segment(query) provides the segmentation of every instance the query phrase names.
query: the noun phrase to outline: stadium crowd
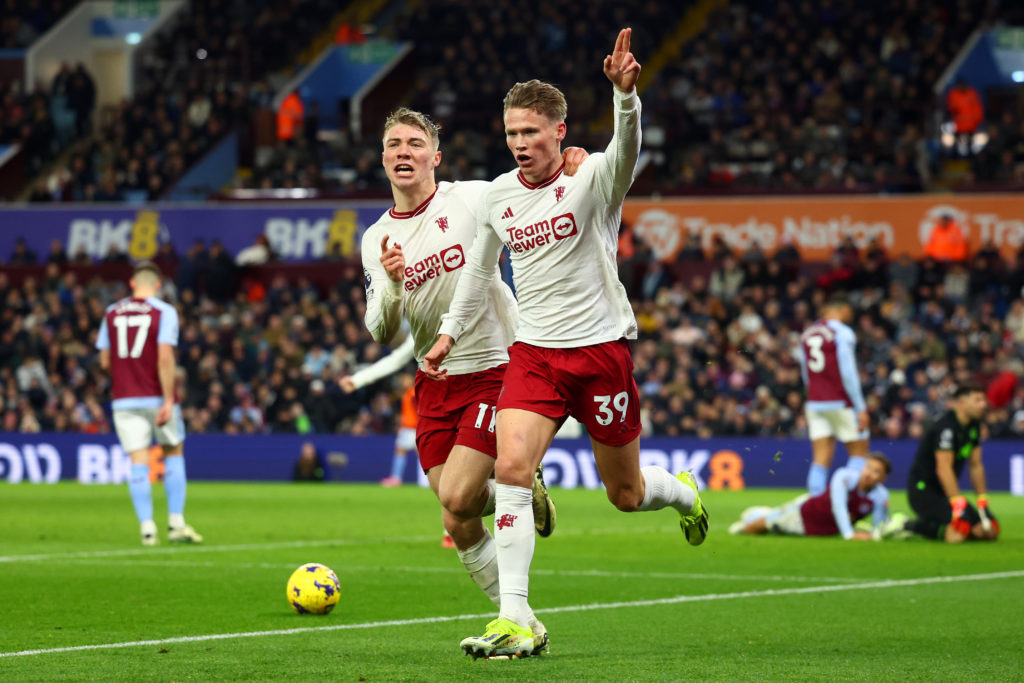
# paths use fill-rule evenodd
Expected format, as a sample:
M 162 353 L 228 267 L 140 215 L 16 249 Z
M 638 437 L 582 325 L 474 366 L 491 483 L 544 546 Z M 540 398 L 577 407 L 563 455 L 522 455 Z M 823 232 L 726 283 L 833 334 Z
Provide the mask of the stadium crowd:
M 1002 370 L 1024 374 L 1024 250 L 1011 264 L 989 246 L 967 261 L 942 264 L 930 259 L 891 258 L 875 244 L 861 250 L 849 239 L 839 247 L 826 270 L 808 270 L 791 244 L 768 258 L 757 248 L 738 255 L 720 242 L 712 252 L 692 243 L 671 268 L 651 260 L 649 248 L 638 241 L 622 251 L 620 274 L 634 304 L 641 335 L 634 347 L 635 375 L 643 401 L 643 422 L 646 435 L 806 435 L 796 339 L 829 291 L 846 290 L 857 310 L 858 360 L 875 438 L 919 437 L 926 423 L 940 414 L 955 383 L 971 380 L 986 385 Z M 349 396 L 340 391 L 336 381 L 389 351 L 371 340 L 363 324 L 365 301 L 360 267 L 341 261 L 336 285 L 321 292 L 303 277 L 291 282 L 278 275 L 265 286 L 215 242 L 197 242 L 180 257 L 166 244 L 157 259 L 164 271 L 177 273 L 164 290 L 181 312 L 178 389 L 190 433 L 392 433 L 396 425 L 399 393 L 397 379 L 386 379 Z M 79 280 L 58 243 L 43 260 L 20 244 L 6 262 L 10 266 L 38 264 L 46 273 L 15 288 L 0 269 L 0 408 L 4 431 L 110 432 L 108 378 L 99 370 L 93 345 L 104 307 L 128 292 L 123 281 Z M 1024 438 L 1024 387 L 1001 409 L 988 411 L 987 422 L 993 438 Z
M 269 106 L 276 85 L 331 18 L 348 4 L 322 0 L 291 0 L 287 13 L 271 0 L 241 3 L 218 0 L 193 0 L 176 25 L 156 36 L 155 43 L 141 58 L 141 72 L 133 99 L 122 102 L 112 114 L 110 124 L 100 127 L 94 136 L 76 143 L 68 166 L 36 179 L 29 199 L 36 202 L 152 200 L 162 197 L 183 174 L 231 130 L 248 131 L 255 111 Z
M 952 57 L 949 45 L 961 45 L 979 25 L 1014 17 L 1017 10 L 1006 2 L 977 3 L 943 0 L 907 7 L 839 0 L 818 3 L 742 0 L 712 12 L 704 29 L 659 71 L 656 86 L 644 90 L 644 147 L 653 165 L 651 192 L 685 194 L 710 190 L 770 192 L 918 192 L 930 186 L 950 152 L 940 144 L 942 122 L 956 117 L 932 90 Z M 503 94 L 514 81 L 536 77 L 558 83 L 568 95 L 570 143 L 596 151 L 607 141 L 609 120 L 600 104 L 604 85 L 592 67 L 602 58 L 600 37 L 618 25 L 624 9 L 614 3 L 554 3 L 534 10 L 506 0 L 482 7 L 466 0 L 446 0 L 426 6 L 410 6 L 382 31 L 389 38 L 411 41 L 417 47 L 416 87 L 405 99 L 440 122 L 447 134 L 439 180 L 491 179 L 508 168 L 497 110 Z M 270 163 L 250 180 L 249 187 L 300 186 L 312 179 L 316 188 L 337 193 L 362 192 L 380 186 L 377 140 L 355 140 L 344 122 L 334 145 L 301 139 L 281 145 L 275 157 L 297 159 L 285 173 Z M 994 146 L 972 161 L 966 189 L 979 183 L 1021 184 L 1024 179 L 1024 131 L 1010 112 L 990 116 Z M 637 44 L 652 52 L 669 40 L 688 3 L 647 3 L 629 10 Z M 503 56 L 513 52 L 522 56 L 513 66 Z M 974 127 L 985 127 L 983 109 Z M 565 59 L 549 59 L 552 53 L 567 54 Z
M 977 27 L 1017 18 L 1021 10 L 1005 0 L 983 3 L 943 0 L 904 6 L 836 0 L 814 3 L 771 0 L 737 0 L 712 11 L 704 27 L 657 71 L 657 86 L 644 89 L 644 146 L 650 158 L 649 191 L 672 195 L 721 190 L 769 192 L 850 191 L 914 192 L 930 187 L 948 150 L 940 144 L 942 122 L 957 117 L 933 89 L 956 50 Z M 67 168 L 35 178 L 30 196 L 36 202 L 150 200 L 162 197 L 191 166 L 233 129 L 241 134 L 242 164 L 252 170 L 235 181 L 249 188 L 310 188 L 339 195 L 384 192 L 376 135 L 355 136 L 345 116 L 328 140 L 318 136 L 318 111 L 307 105 L 301 133 L 274 140 L 269 107 L 303 52 L 346 7 L 326 0 L 232 3 L 221 0 L 192 0 L 180 19 L 142 52 L 140 87 L 89 139 L 79 139 Z M 402 101 L 431 114 L 445 127 L 440 180 L 491 179 L 508 168 L 497 111 L 502 95 L 514 81 L 539 77 L 559 84 L 568 95 L 571 144 L 597 151 L 606 143 L 610 121 L 601 103 L 607 87 L 598 68 L 607 36 L 629 21 L 643 52 L 670 54 L 689 4 L 646 2 L 629 7 L 607 0 L 581 4 L 562 0 L 535 6 L 501 0 L 482 5 L 466 0 L 442 0 L 393 8 L 380 17 L 379 36 L 416 45 L 414 86 Z M 1024 130 L 1010 112 L 986 112 L 983 103 L 975 127 L 988 133 L 992 145 L 971 158 L 964 188 L 983 183 L 1005 186 L 1024 183 Z M 20 94 L 9 84 L 0 84 L 0 98 L 7 121 L 32 120 L 34 128 L 5 131 L 32 147 L 34 175 L 54 156 L 46 131 L 65 112 L 52 97 Z M 13 2 L 0 35 L 9 41 L 27 39 L 41 20 L 41 2 Z

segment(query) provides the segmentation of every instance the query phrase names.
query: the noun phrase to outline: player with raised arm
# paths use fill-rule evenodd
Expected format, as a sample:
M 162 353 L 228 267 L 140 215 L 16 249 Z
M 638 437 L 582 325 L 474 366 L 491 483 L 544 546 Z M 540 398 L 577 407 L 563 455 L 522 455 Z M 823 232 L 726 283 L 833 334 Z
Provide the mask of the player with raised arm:
M 828 480 L 828 472 L 833 462 L 836 440 L 843 442 L 848 454 L 847 467 L 860 468 L 869 451 L 869 418 L 861 386 L 855 358 L 856 336 L 849 326 L 853 318 L 853 308 L 843 295 L 833 295 L 825 304 L 820 318 L 803 332 L 800 339 L 800 351 L 801 371 L 807 392 L 805 411 L 811 443 L 813 460 L 809 470 L 807 484 L 809 493 L 814 496 L 824 493 Z
M 876 452 L 870 454 L 861 468 L 839 468 L 831 476 L 828 491 L 813 497 L 807 494 L 778 507 L 756 507 L 746 510 L 739 521 L 730 526 L 729 531 L 734 534 L 761 534 L 770 533 L 786 535 L 826 536 L 840 535 L 847 540 L 871 540 L 876 537 L 872 532 L 854 530 L 854 523 L 870 514 L 876 530 L 888 519 L 889 492 L 883 484 L 891 470 L 891 464 L 886 455 Z
M 957 386 L 953 398 L 953 407 L 926 430 L 920 441 L 909 474 L 907 487 L 909 503 L 917 517 L 905 522 L 895 519 L 891 528 L 885 529 L 885 534 L 897 536 L 910 532 L 951 543 L 958 543 L 968 539 L 983 540 L 997 540 L 1000 531 L 999 524 L 989 507 L 985 474 L 982 458 L 982 421 L 986 408 L 986 398 L 982 388 L 969 384 Z M 977 508 L 969 504 L 959 488 L 958 480 L 965 466 L 969 468 L 969 475 L 977 497 Z
M 114 428 L 122 447 L 132 461 L 129 489 L 139 523 L 143 545 L 151 546 L 159 543 L 154 519 L 149 466 L 149 452 L 154 439 L 162 448 L 165 459 L 164 483 L 168 509 L 168 541 L 198 543 L 203 539 L 185 520 L 186 477 L 183 453 L 185 430 L 180 408 L 175 398 L 174 383 L 179 327 L 177 309 L 156 297 L 161 285 L 161 273 L 155 263 L 144 261 L 136 264 L 130 283 L 132 295 L 112 304 L 106 309 L 96 342 L 101 367 L 110 372 Z
M 375 341 L 390 343 L 405 317 L 411 331 L 415 357 L 422 361 L 451 302 L 458 277 L 474 239 L 480 195 L 490 186 L 487 182 L 436 183 L 434 170 L 441 160 L 437 126 L 425 115 L 402 107 L 385 122 L 382 159 L 396 205 L 367 230 L 362 239 L 361 253 L 366 279 L 367 306 L 365 322 Z M 495 604 L 500 599 L 494 539 L 481 520 L 494 510 L 494 484 L 491 479 L 496 455 L 494 412 L 518 318 L 515 298 L 493 267 L 475 294 L 484 304 L 467 324 L 468 343 L 444 363 L 449 381 L 438 382 L 417 371 L 416 384 L 418 423 L 416 441 L 421 465 L 442 506 L 442 519 L 470 576 Z M 552 533 L 556 512 L 543 482 L 540 468 L 531 475 L 531 502 L 537 515 L 536 531 L 544 537 Z M 531 612 L 529 616 L 538 654 L 547 646 L 547 632 Z M 575 148 L 566 159 L 574 168 L 587 153 Z
M 519 324 L 498 406 L 499 456 L 494 470 L 497 483 L 495 523 L 501 594 L 499 617 L 488 624 L 484 636 L 464 639 L 460 647 L 473 656 L 520 656 L 534 649 L 529 619 L 532 612 L 528 602 L 529 570 L 534 550 L 531 479 L 562 419 L 570 414 L 584 424 L 591 438 L 597 466 L 611 502 L 623 512 L 675 507 L 689 543 L 699 545 L 707 532 L 707 517 L 691 473 L 681 473 L 678 478 L 659 467 L 639 467 L 640 406 L 633 376 L 629 339 L 636 339 L 637 327 L 626 292 L 617 277 L 616 250 L 623 198 L 632 184 L 640 147 L 640 103 L 634 87 L 641 68 L 630 51 L 631 29 L 621 30 L 613 52 L 604 61 L 604 72 L 614 86 L 615 135 L 604 153 L 590 156 L 574 177 L 565 177 L 559 149 L 566 132 L 565 96 L 552 85 L 535 80 L 516 84 L 504 98 L 504 116 L 507 144 L 519 168 L 497 178 L 484 193 L 477 236 L 437 342 L 426 356 L 428 373 L 441 379 L 447 376 L 441 364 L 466 351 L 474 319 L 483 307 L 480 295 L 496 267 L 503 245 L 509 248 L 519 304 Z

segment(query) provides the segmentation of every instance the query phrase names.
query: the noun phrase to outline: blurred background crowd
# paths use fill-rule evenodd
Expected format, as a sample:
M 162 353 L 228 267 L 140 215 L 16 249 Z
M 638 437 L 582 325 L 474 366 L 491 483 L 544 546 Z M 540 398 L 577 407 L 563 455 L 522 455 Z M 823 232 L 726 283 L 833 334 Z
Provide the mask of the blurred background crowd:
M 230 134 L 238 135 L 237 173 L 229 185 L 257 193 L 300 190 L 326 198 L 388 197 L 377 129 L 363 130 L 344 97 L 330 112 L 288 90 L 294 76 L 327 47 L 381 38 L 411 43 L 412 51 L 387 79 L 395 100 L 430 113 L 443 127 L 439 180 L 491 179 L 511 167 L 499 114 L 502 95 L 515 81 L 538 77 L 556 83 L 568 95 L 569 143 L 599 152 L 610 137 L 610 88 L 599 66 L 618 27 L 629 23 L 642 64 L 643 156 L 633 195 L 962 191 L 1024 189 L 1024 112 L 1021 98 L 945 77 L 951 60 L 979 29 L 1024 24 L 1024 5 L 1013 0 L 910 0 L 900 3 L 780 0 L 592 2 L 436 1 L 188 0 L 172 22 L 141 47 L 131 98 L 100 106 L 95 76 L 84 63 L 64 64 L 50 81 L 31 84 L 0 75 L 0 154 L 16 145 L 24 152 L 25 181 L 16 198 L 36 202 L 140 202 L 167 199 L 183 176 Z M 626 228 L 620 245 L 621 273 L 641 325 L 635 360 L 646 434 L 805 434 L 796 339 L 828 291 L 847 290 L 857 310 L 860 369 L 877 437 L 916 437 L 941 408 L 952 384 L 970 379 L 986 384 L 1001 370 L 1022 374 L 1024 256 L 1007 261 L 991 246 L 972 254 L 936 252 L 920 262 L 846 239 L 827 263 L 807 263 L 791 245 L 768 257 L 755 247 L 737 254 L 721 241 L 704 250 L 696 236 L 673 263 L 660 263 Z M 182 312 L 179 383 L 189 432 L 391 432 L 397 415 L 394 379 L 345 396 L 336 380 L 388 353 L 364 331 L 362 276 L 357 264 L 341 261 L 334 286 L 317 286 L 297 272 L 262 280 L 212 239 L 178 255 L 166 244 L 156 260 L 170 276 L 166 293 Z M 18 243 L 4 266 L 40 266 L 17 288 L 0 269 L 0 413 L 5 431 L 109 431 L 108 380 L 96 365 L 93 344 L 103 307 L 126 293 L 126 284 L 83 254 L 66 254 L 58 241 L 49 254 L 34 254 Z M 71 1 L 0 0 L 0 50 L 24 50 L 79 4 Z M 1024 390 L 987 418 L 994 437 L 1024 436 Z M 127 256 L 112 247 L 103 264 L 126 263 Z
M 973 380 L 987 387 L 1000 371 L 1024 374 L 1024 251 L 1011 263 L 989 248 L 960 261 L 893 259 L 876 245 L 862 250 L 847 240 L 827 266 L 803 263 L 795 249 L 784 248 L 769 258 L 756 249 L 736 255 L 721 244 L 716 254 L 691 245 L 671 267 L 651 259 L 649 248 L 637 241 L 623 249 L 619 271 L 635 308 L 641 334 L 634 348 L 635 374 L 643 402 L 643 425 L 647 435 L 807 435 L 798 358 L 798 333 L 817 318 L 817 309 L 830 291 L 846 291 L 855 305 L 859 368 L 876 438 L 919 437 L 925 424 L 941 413 L 954 384 Z M 305 277 L 274 276 L 265 286 L 250 267 L 240 266 L 215 242 L 198 242 L 181 258 L 165 247 L 157 261 L 170 277 L 163 293 L 181 312 L 178 389 L 190 433 L 391 433 L 396 428 L 400 389 L 397 375 L 346 396 L 336 381 L 390 352 L 371 340 L 362 321 L 366 305 L 359 266 L 341 261 L 336 285 L 321 291 Z M 19 247 L 7 265 L 39 264 L 45 274 L 14 288 L 0 269 L 0 407 L 5 431 L 109 432 L 109 379 L 98 367 L 94 342 L 105 306 L 128 293 L 124 281 L 78 277 L 57 244 L 51 254 L 41 258 Z M 1024 387 L 1004 406 L 986 417 L 992 438 L 1024 438 Z
M 842 192 L 912 192 L 940 188 L 967 190 L 1024 187 L 1024 125 L 1018 101 L 942 79 L 951 60 L 975 29 L 1024 22 L 1024 8 L 1011 0 L 934 0 L 894 4 L 835 1 L 736 0 L 714 7 L 698 26 L 684 20 L 697 2 L 640 2 L 628 7 L 610 0 L 581 3 L 558 0 L 536 6 L 503 0 L 482 4 L 466 0 L 439 0 L 429 3 L 379 2 L 371 37 L 413 43 L 413 56 L 401 66 L 409 87 L 400 100 L 433 115 L 444 127 L 441 180 L 490 179 L 509 168 L 498 114 L 502 95 L 517 79 L 540 78 L 555 82 L 568 94 L 570 143 L 596 152 L 606 144 L 609 130 L 608 87 L 599 67 L 618 26 L 629 23 L 653 87 L 643 80 L 645 172 L 638 182 L 644 194 Z M 166 197 L 178 180 L 231 131 L 240 134 L 237 188 L 276 190 L 302 188 L 331 196 L 386 195 L 376 129 L 364 131 L 350 120 L 350 100 L 339 99 L 336 111 L 326 112 L 295 94 L 276 104 L 275 95 L 316 54 L 311 49 L 354 3 L 325 0 L 191 0 L 176 22 L 147 45 L 132 99 L 98 108 L 92 76 L 83 65 L 66 65 L 51 83 L 39 83 L 31 93 L 18 80 L 0 80 L 0 142 L 24 145 L 29 179 L 20 197 L 37 201 L 149 201 Z M 76 3 L 7 0 L 0 11 L 0 44 L 23 46 Z M 342 24 L 337 41 L 366 41 L 359 29 Z M 332 126 L 323 131 L 320 121 L 329 112 Z

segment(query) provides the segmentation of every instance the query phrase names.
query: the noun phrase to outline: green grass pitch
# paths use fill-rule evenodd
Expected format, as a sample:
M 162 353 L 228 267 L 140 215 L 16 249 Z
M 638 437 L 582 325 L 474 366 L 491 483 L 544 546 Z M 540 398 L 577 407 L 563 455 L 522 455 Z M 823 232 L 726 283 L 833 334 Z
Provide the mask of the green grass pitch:
M 559 525 L 550 539 L 537 539 L 530 600 L 552 635 L 551 654 L 520 661 L 475 661 L 459 652 L 460 638 L 480 633 L 495 611 L 463 571 L 454 551 L 442 549 L 440 511 L 429 491 L 412 487 L 385 489 L 372 485 L 233 484 L 193 482 L 189 487 L 188 520 L 207 537 L 203 546 L 142 548 L 126 487 L 60 485 L 0 485 L 0 680 L 216 680 L 361 681 L 536 680 L 544 681 L 811 680 L 1019 680 L 1024 670 L 1024 499 L 994 495 L 992 508 L 1001 519 L 1004 537 L 996 543 L 949 546 L 920 540 L 876 543 L 821 539 L 728 536 L 726 528 L 748 504 L 779 504 L 797 492 L 780 490 L 706 492 L 712 528 L 705 546 L 688 547 L 672 510 L 628 515 L 616 511 L 599 491 L 554 489 Z M 322 562 L 337 571 L 343 591 L 338 607 L 327 616 L 299 616 L 285 603 L 285 585 L 291 571 L 304 562 Z M 893 511 L 907 510 L 903 492 L 894 492 Z M 155 487 L 158 524 L 163 515 L 162 487 Z

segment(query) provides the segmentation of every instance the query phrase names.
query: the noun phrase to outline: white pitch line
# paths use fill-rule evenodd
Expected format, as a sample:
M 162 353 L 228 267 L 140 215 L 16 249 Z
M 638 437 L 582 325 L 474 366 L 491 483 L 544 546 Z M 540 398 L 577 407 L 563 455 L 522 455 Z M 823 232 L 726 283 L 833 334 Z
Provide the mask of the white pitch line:
M 755 575 L 712 573 L 684 573 L 554 569 L 531 569 L 531 575 L 607 578 L 636 578 L 678 580 L 698 580 L 755 581 L 807 583 L 811 582 L 864 583 L 875 579 L 847 577 L 822 577 L 771 575 Z M 140 566 L 256 569 L 289 570 L 294 568 L 295 564 L 236 562 L 225 563 L 217 562 L 200 562 L 184 560 L 132 560 L 127 564 Z M 367 572 L 450 573 L 465 574 L 465 569 L 459 566 L 445 567 L 373 565 L 342 565 L 335 570 L 338 575 L 363 574 Z M 85 564 L 104 565 L 108 563 L 96 558 L 70 558 L 69 561 Z
M 898 580 L 885 580 L 859 584 L 829 585 L 697 595 L 682 595 L 669 598 L 566 606 L 534 610 L 546 614 L 667 605 L 694 602 L 835 592 L 854 590 L 908 587 L 933 584 L 992 580 L 1024 577 L 1024 569 L 983 574 L 932 577 Z M 301 628 L 174 637 L 170 638 L 5 652 L 0 652 L 0 658 L 96 650 L 259 637 L 342 630 L 350 630 L 437 623 L 493 617 L 493 613 L 481 614 L 446 616 Z

